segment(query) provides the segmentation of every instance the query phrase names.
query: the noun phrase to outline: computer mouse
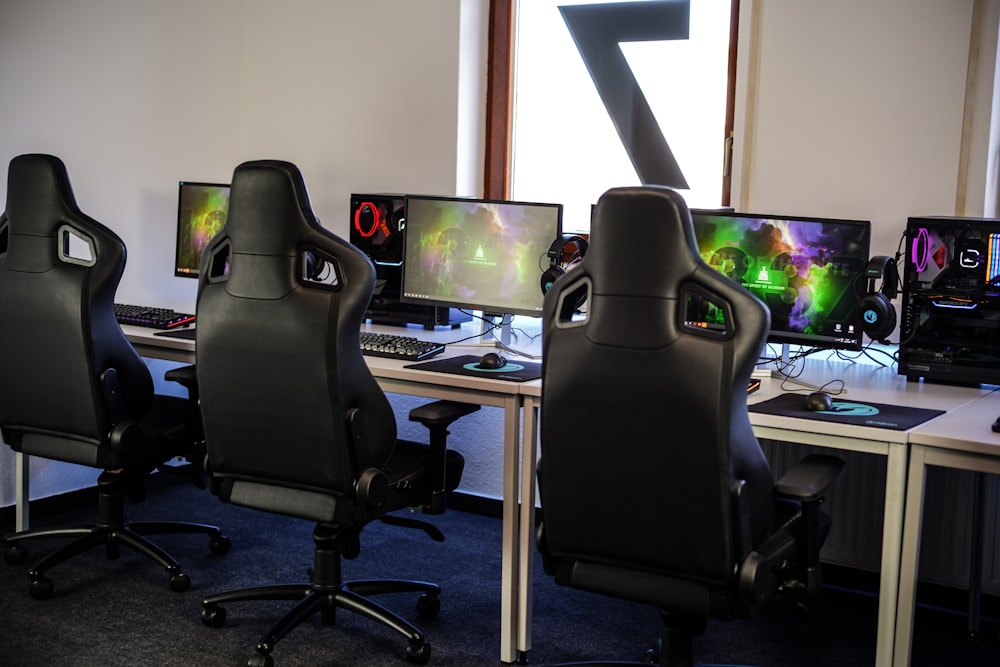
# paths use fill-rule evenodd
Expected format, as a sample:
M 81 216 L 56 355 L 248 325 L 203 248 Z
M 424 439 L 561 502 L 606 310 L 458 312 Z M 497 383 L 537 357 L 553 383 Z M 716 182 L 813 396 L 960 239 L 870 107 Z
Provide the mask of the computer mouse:
M 807 395 L 806 402 L 806 409 L 813 411 L 828 411 L 832 409 L 833 405 L 833 400 L 831 396 L 825 392 L 817 391 Z
M 507 361 L 503 356 L 497 353 L 491 352 L 483 355 L 480 360 L 477 366 L 479 369 L 493 370 L 502 368 L 506 365 Z

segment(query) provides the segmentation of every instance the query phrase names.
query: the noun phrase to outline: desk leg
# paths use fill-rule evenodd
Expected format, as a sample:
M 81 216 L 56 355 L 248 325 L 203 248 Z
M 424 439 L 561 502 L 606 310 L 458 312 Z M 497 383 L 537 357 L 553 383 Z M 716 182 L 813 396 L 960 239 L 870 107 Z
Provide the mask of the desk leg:
M 920 445 L 911 446 L 903 539 L 900 570 L 898 606 L 895 634 L 894 667 L 909 667 L 910 658 L 918 572 L 926 473 L 925 456 L 926 448 Z
M 518 650 L 523 658 L 531 648 L 532 638 L 531 632 L 532 620 L 532 591 L 534 575 L 535 513 L 537 454 L 537 422 L 538 410 L 533 397 L 525 397 L 523 424 L 521 476 L 521 503 L 519 549 L 518 628 Z
M 516 661 L 517 635 L 517 617 L 518 567 L 519 507 L 520 401 L 517 395 L 505 398 L 504 409 L 503 488 L 502 562 L 501 581 L 501 642 L 500 653 L 502 662 L 511 663 Z
M 887 471 L 885 505 L 883 521 L 883 532 L 876 654 L 876 666 L 887 667 L 892 664 L 895 635 L 900 563 L 902 548 L 904 509 L 904 500 L 906 496 L 906 479 L 908 447 L 904 444 L 890 444 L 887 459 Z
M 15 501 L 16 505 L 15 516 L 15 531 L 20 532 L 29 528 L 29 457 L 21 452 L 15 452 Z

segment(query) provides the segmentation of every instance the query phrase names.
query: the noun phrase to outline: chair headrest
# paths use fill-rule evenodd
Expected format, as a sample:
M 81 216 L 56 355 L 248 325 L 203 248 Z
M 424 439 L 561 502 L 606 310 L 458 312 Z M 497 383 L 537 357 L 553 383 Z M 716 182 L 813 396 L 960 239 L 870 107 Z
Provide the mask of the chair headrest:
M 77 206 L 64 163 L 56 156 L 41 154 L 24 154 L 11 159 L 8 172 L 7 215 L 15 233 L 25 235 L 54 236 L 67 217 L 78 217 L 82 215 Z
M 670 188 L 658 186 L 612 188 L 605 193 L 598 201 L 591 229 L 591 241 L 582 263 L 590 273 L 601 276 L 600 284 L 593 285 L 597 294 L 626 294 L 639 297 L 661 297 L 675 295 L 677 282 L 695 270 L 699 258 L 689 210 L 682 197 Z
M 304 180 L 298 168 L 293 163 L 277 160 L 256 160 L 242 163 L 234 169 L 226 232 L 241 253 L 268 255 L 293 255 L 304 237 L 320 226 L 311 208 Z

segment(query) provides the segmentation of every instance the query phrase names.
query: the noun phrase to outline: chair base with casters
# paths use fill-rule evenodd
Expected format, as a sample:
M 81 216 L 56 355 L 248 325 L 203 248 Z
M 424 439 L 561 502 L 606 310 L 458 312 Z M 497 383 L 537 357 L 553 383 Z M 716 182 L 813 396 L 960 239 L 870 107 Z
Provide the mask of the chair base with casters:
M 46 557 L 29 570 L 30 594 L 37 599 L 49 598 L 53 591 L 55 583 L 45 575 L 51 568 L 89 550 L 103 545 L 108 559 L 118 559 L 121 545 L 132 549 L 159 563 L 166 569 L 171 590 L 184 592 L 190 587 L 190 577 L 182 572 L 179 563 L 166 552 L 146 537 L 152 535 L 177 534 L 203 534 L 208 536 L 210 550 L 218 555 L 228 552 L 231 544 L 218 527 L 204 524 L 184 522 L 130 522 L 125 519 L 124 497 L 130 485 L 123 470 L 108 470 L 98 477 L 98 519 L 94 525 L 31 529 L 4 536 L 5 560 L 11 564 L 22 564 L 28 559 L 28 550 L 21 542 L 32 538 L 73 537 L 78 538 Z
M 360 551 L 359 528 L 319 523 L 314 531 L 313 538 L 315 544 L 313 572 L 310 583 L 266 586 L 208 596 L 203 601 L 202 622 L 209 627 L 222 627 L 228 614 L 223 604 L 234 602 L 273 600 L 297 601 L 296 605 L 261 638 L 248 662 L 248 667 L 272 667 L 275 661 L 271 655 L 277 642 L 306 620 L 319 614 L 324 625 L 335 625 L 337 609 L 349 611 L 383 624 L 403 635 L 407 640 L 406 657 L 409 662 L 424 665 L 430 660 L 431 646 L 419 629 L 390 610 L 368 598 L 373 595 L 410 592 L 421 593 L 416 605 L 417 612 L 421 618 L 434 618 L 440 610 L 440 587 L 434 583 L 406 580 L 370 580 L 342 581 L 342 558 L 355 558 Z

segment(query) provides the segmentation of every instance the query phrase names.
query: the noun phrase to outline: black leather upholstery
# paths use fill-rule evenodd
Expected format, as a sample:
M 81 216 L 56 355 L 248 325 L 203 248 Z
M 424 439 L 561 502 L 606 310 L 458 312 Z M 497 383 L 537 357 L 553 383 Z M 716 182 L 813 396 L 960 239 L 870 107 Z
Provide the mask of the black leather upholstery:
M 140 535 L 170 532 L 202 532 L 211 536 L 213 548 L 224 552 L 226 541 L 215 527 L 196 524 L 125 524 L 122 494 L 126 487 L 138 494 L 143 475 L 175 455 L 197 455 L 186 400 L 156 395 L 148 369 L 119 328 L 114 312 L 115 293 L 126 262 L 126 249 L 118 235 L 78 209 L 64 163 L 54 156 L 37 154 L 16 156 L 9 165 L 6 213 L 0 221 L 0 316 L 5 324 L 0 329 L 0 423 L 4 439 L 16 452 L 105 469 L 99 480 L 99 526 L 83 529 L 29 531 L 4 537 L 7 559 L 17 562 L 27 557 L 21 541 L 37 535 L 73 535 L 85 537 L 41 562 L 30 573 L 33 594 L 43 598 L 52 591 L 52 582 L 43 575 L 48 568 L 85 549 L 106 543 L 109 557 L 116 556 L 119 542 L 148 554 L 167 568 L 173 588 L 183 591 L 189 582 L 175 561 Z
M 463 463 L 457 452 L 438 452 L 443 474 L 432 474 L 429 446 L 397 440 L 393 410 L 364 362 L 358 334 L 375 284 L 375 270 L 369 259 L 355 247 L 322 228 L 312 212 L 302 175 L 295 165 L 279 161 L 253 161 L 238 166 L 234 172 L 227 225 L 209 244 L 203 256 L 199 288 L 196 366 L 213 488 L 224 501 L 315 521 L 316 560 L 312 582 L 210 596 L 204 601 L 204 623 L 219 626 L 225 617 L 224 602 L 265 598 L 303 600 L 260 643 L 251 663 L 270 664 L 274 643 L 301 621 L 317 611 L 330 623 L 337 607 L 346 607 L 392 626 L 408 639 L 407 657 L 413 662 L 426 662 L 430 646 L 416 627 L 361 595 L 402 590 L 424 592 L 418 609 L 436 614 L 438 587 L 424 582 L 371 582 L 357 586 L 340 578 L 340 558 L 358 556 L 360 532 L 366 523 L 402 507 L 430 507 L 433 498 L 458 485 Z M 306 266 L 318 259 L 325 265 L 326 280 L 311 279 Z M 445 413 L 454 418 L 479 407 L 444 405 Z M 426 417 L 436 424 L 441 415 L 434 411 Z M 446 488 L 432 489 L 434 478 Z
M 651 604 L 663 611 L 665 630 L 664 665 L 690 665 L 691 636 L 702 631 L 708 618 L 746 616 L 777 586 L 779 563 L 795 557 L 800 528 L 797 502 L 778 502 L 770 470 L 752 430 L 747 411 L 746 386 L 767 334 L 769 313 L 753 295 L 704 264 L 698 254 L 688 208 L 679 194 L 664 187 L 610 189 L 598 202 L 588 253 L 578 267 L 556 282 L 545 298 L 540 487 L 543 522 L 538 535 L 546 569 L 561 584 Z M 703 321 L 691 308 L 708 300 L 722 316 Z M 829 465 L 824 483 L 831 481 L 843 464 L 823 458 L 812 463 Z M 587 296 L 585 318 L 571 316 L 581 291 Z

